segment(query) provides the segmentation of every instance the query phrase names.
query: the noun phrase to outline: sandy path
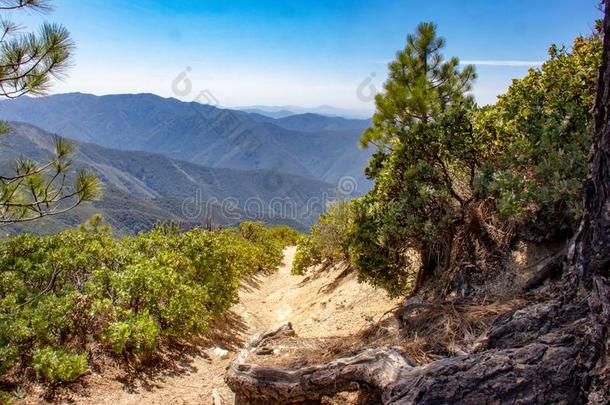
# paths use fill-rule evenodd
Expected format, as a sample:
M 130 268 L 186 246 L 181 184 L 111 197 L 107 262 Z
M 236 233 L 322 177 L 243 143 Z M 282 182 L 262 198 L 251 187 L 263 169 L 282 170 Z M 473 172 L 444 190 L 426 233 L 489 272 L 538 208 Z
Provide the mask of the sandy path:
M 211 329 L 210 333 L 200 341 L 177 354 L 175 350 L 165 354 L 166 360 L 152 370 L 126 372 L 118 367 L 113 373 L 111 368 L 92 374 L 85 379 L 81 397 L 72 399 L 75 403 L 88 404 L 110 403 L 119 404 L 212 404 L 212 390 L 219 393 L 227 404 L 232 403 L 232 394 L 223 381 L 224 373 L 233 357 L 252 334 L 270 329 L 290 321 L 299 335 L 305 337 L 339 336 L 353 333 L 396 304 L 379 291 L 357 282 L 355 274 L 343 272 L 343 268 L 332 268 L 307 277 L 291 275 L 292 264 L 296 248 L 290 247 L 285 249 L 283 262 L 278 271 L 265 275 L 258 275 L 243 283 L 239 296 L 240 302 L 234 305 L 225 318 Z M 215 348 L 229 351 L 225 356 L 219 356 Z
M 260 278 L 256 278 L 251 284 L 245 283 L 240 293 L 240 302 L 233 307 L 233 311 L 240 315 L 249 325 L 249 332 L 254 333 L 271 329 L 288 321 L 292 312 L 291 302 L 282 301 L 283 295 L 281 292 L 297 287 L 304 277 L 292 275 L 291 272 L 294 255 L 296 251 L 296 247 L 289 247 L 284 250 L 284 258 L 282 264 L 277 271 L 267 276 Z

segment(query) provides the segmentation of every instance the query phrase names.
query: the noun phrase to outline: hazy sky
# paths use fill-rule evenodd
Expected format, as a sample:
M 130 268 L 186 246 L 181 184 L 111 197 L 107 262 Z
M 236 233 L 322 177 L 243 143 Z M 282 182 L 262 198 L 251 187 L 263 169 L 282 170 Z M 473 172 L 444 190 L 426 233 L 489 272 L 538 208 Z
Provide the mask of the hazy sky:
M 506 89 L 512 78 L 524 76 L 529 66 L 545 59 L 550 43 L 570 43 L 575 35 L 589 33 L 600 14 L 596 7 L 600 0 L 506 0 L 344 1 L 166 0 L 53 0 L 54 12 L 43 16 L 14 13 L 11 18 L 32 28 L 44 19 L 61 23 L 70 30 L 77 47 L 70 75 L 65 81 L 54 86 L 53 92 L 77 91 L 98 94 L 147 92 L 188 100 L 213 98 L 226 107 L 259 104 L 312 106 L 326 104 L 349 108 L 373 108 L 369 95 L 371 89 L 381 89 L 387 63 L 404 44 L 406 36 L 422 21 L 435 21 L 448 43 L 444 53 L 477 64 L 478 77 L 474 92 L 479 103 L 488 103 Z M 181 78 L 186 78 L 192 84 L 190 90 Z

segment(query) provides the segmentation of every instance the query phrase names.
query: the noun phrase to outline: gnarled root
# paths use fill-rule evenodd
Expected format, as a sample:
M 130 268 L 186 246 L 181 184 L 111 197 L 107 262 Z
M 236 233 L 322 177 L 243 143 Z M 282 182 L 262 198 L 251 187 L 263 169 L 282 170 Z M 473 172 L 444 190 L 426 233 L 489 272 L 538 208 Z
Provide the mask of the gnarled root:
M 607 372 L 606 350 L 599 344 L 607 339 L 605 328 L 608 321 L 610 286 L 606 278 L 597 277 L 591 300 L 595 302 L 598 314 L 593 316 L 589 311 L 578 311 L 582 316 L 548 325 L 548 317 L 565 315 L 569 308 L 560 311 L 555 302 L 528 306 L 499 323 L 517 325 L 526 323 L 532 328 L 529 335 L 513 334 L 504 328 L 499 328 L 478 352 L 439 360 L 416 368 L 395 348 L 366 349 L 355 355 L 295 370 L 277 367 L 260 366 L 246 362 L 250 353 L 256 352 L 257 346 L 274 337 L 287 333 L 294 334 L 289 324 L 271 333 L 255 336 L 229 368 L 225 381 L 236 394 L 237 404 L 316 404 L 324 396 L 331 396 L 344 391 L 366 390 L 370 397 L 371 404 L 407 404 L 508 402 L 513 403 L 583 403 L 594 400 L 595 393 L 587 388 Z M 586 303 L 579 301 L 565 304 L 576 312 L 576 307 Z M 607 391 L 596 394 L 603 399 L 607 398 Z M 603 389 L 604 385 L 601 381 L 596 384 Z
M 263 344 L 276 337 L 295 334 L 290 324 L 286 324 L 274 331 L 254 336 L 246 345 L 237 358 L 228 369 L 225 380 L 229 386 L 236 394 L 236 404 L 308 404 L 318 403 L 323 396 L 331 396 L 340 392 L 366 389 L 374 397 L 380 398 L 384 388 L 395 382 L 402 369 L 412 368 L 406 358 L 395 348 L 365 350 L 354 356 L 340 358 L 324 363 L 295 370 L 285 368 L 261 366 L 247 363 L 249 355 L 254 352 Z

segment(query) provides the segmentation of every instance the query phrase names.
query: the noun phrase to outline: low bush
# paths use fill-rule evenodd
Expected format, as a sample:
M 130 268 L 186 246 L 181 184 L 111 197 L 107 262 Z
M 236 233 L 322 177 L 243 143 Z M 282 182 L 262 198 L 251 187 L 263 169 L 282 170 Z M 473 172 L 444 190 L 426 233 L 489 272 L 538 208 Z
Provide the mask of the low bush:
M 67 382 L 73 381 L 88 371 L 87 353 L 83 352 L 79 354 L 73 354 L 63 349 L 55 349 L 47 347 L 35 351 L 33 358 L 34 369 L 48 380 Z
M 301 237 L 298 242 L 293 267 L 293 274 L 304 274 L 309 267 L 322 263 L 333 263 L 349 259 L 349 238 L 351 215 L 351 203 L 344 201 L 338 201 L 328 205 L 326 213 L 321 215 L 318 221 L 311 229 L 311 235 Z
M 294 229 L 284 225 L 280 225 L 267 229 L 268 234 L 274 239 L 286 246 L 290 246 L 295 245 L 298 243 L 300 237 L 303 235 L 299 232 Z
M 157 349 L 159 340 L 184 338 L 204 332 L 211 322 L 237 301 L 240 279 L 261 270 L 273 270 L 281 263 L 283 246 L 294 237 L 288 230 L 270 230 L 257 223 L 246 223 L 238 228 L 212 232 L 198 229 L 183 232 L 174 227 L 160 227 L 137 236 L 118 239 L 96 219 L 78 228 L 45 237 L 22 234 L 0 243 L 0 376 L 30 358 L 40 375 L 51 381 L 71 381 L 87 370 L 87 343 L 98 341 L 112 353 L 126 355 L 150 355 Z M 72 354 L 76 349 L 81 354 Z
M 250 253 L 252 257 L 258 264 L 258 270 L 273 270 L 279 266 L 283 256 L 282 252 L 284 247 L 293 244 L 298 237 L 297 231 L 289 231 L 284 227 L 266 228 L 262 222 L 243 222 L 238 227 L 228 230 L 229 233 L 234 234 L 248 241 L 252 249 Z
M 160 332 L 158 324 L 150 316 L 146 310 L 143 314 L 131 315 L 124 320 L 111 322 L 108 326 L 105 332 L 102 333 L 102 339 L 110 345 L 115 353 L 119 354 L 128 351 L 138 354 L 148 354 L 153 352 L 157 346 L 157 338 Z
M 552 45 L 549 50 L 549 58 L 539 69 L 531 69 L 525 77 L 513 81 L 507 92 L 499 97 L 497 103 L 479 110 L 474 121 L 475 129 L 494 141 L 494 158 L 488 160 L 476 182 L 477 196 L 492 196 L 496 202 L 498 212 L 504 218 L 518 219 L 528 228 L 537 230 L 540 238 L 564 237 L 573 232 L 581 211 L 581 187 L 587 171 L 587 158 L 591 143 L 592 114 L 598 73 L 602 55 L 601 29 L 598 25 L 598 30 L 591 35 L 576 37 L 571 47 Z
M 310 267 L 314 266 L 322 262 L 322 256 L 316 247 L 311 236 L 302 236 L 302 238 L 298 241 L 297 250 L 295 254 L 293 262 L 292 273 L 296 275 L 304 275 Z

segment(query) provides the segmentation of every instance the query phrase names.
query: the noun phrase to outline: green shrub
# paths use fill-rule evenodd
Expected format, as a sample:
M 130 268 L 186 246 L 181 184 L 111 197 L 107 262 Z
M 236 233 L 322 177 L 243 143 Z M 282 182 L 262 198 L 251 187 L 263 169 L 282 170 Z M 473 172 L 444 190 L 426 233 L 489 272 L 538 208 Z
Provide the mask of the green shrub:
M 68 382 L 73 381 L 88 371 L 87 353 L 83 352 L 79 354 L 73 354 L 63 349 L 55 349 L 48 347 L 36 350 L 33 357 L 33 361 L 34 369 L 48 380 L 54 382 Z
M 581 212 L 581 186 L 586 174 L 588 153 L 591 143 L 592 111 L 602 51 L 601 35 L 599 30 L 595 34 L 585 37 L 577 37 L 570 49 L 553 45 L 549 51 L 550 58 L 538 69 L 531 69 L 525 78 L 514 81 L 506 93 L 500 96 L 496 104 L 479 110 L 474 124 L 478 130 L 495 141 L 494 159 L 489 160 L 477 182 L 477 193 L 481 196 L 492 196 L 496 201 L 497 210 L 503 218 L 521 220 L 528 229 L 539 225 L 541 237 L 571 233 Z
M 322 262 L 322 258 L 321 254 L 314 245 L 312 237 L 302 236 L 298 243 L 293 262 L 292 273 L 296 275 L 303 275 L 307 272 L 309 268 Z
M 282 251 L 286 244 L 281 240 L 274 236 L 273 232 L 266 228 L 262 222 L 242 222 L 238 227 L 231 231 L 238 236 L 243 238 L 252 244 L 255 249 L 251 251 L 254 261 L 259 264 L 259 270 L 275 270 L 280 264 L 283 256 Z
M 183 232 L 174 227 L 160 227 L 133 237 L 115 238 L 109 229 L 94 221 L 77 228 L 53 235 L 41 237 L 23 234 L 0 242 L 0 374 L 7 372 L 18 360 L 30 358 L 35 352 L 40 373 L 52 380 L 69 379 L 69 365 L 78 370 L 76 361 L 61 350 L 67 347 L 84 349 L 87 342 L 100 341 L 114 353 L 152 354 L 156 349 L 159 339 L 186 338 L 204 332 L 210 323 L 237 301 L 241 278 L 262 270 L 272 270 L 280 264 L 284 243 L 292 236 L 285 230 L 271 232 L 259 223 L 248 223 L 239 228 L 213 232 L 197 229 Z M 36 349 L 41 347 L 58 348 L 56 352 Z
M 349 235 L 351 224 L 351 204 L 345 201 L 338 201 L 328 205 L 326 213 L 320 215 L 318 222 L 311 229 L 311 236 L 302 236 L 298 241 L 296 254 L 294 259 L 292 273 L 301 275 L 305 273 L 309 267 L 325 262 L 330 264 L 342 261 L 347 261 L 349 258 Z
M 301 235 L 301 233 L 294 229 L 288 226 L 284 225 L 272 227 L 267 230 L 270 237 L 280 242 L 284 246 L 292 246 L 297 244 Z
M 153 352 L 157 346 L 157 339 L 160 333 L 158 324 L 151 318 L 146 311 L 142 314 L 134 315 L 130 314 L 124 321 L 116 321 L 109 324 L 107 329 L 102 335 L 102 339 L 111 346 L 115 353 L 120 354 L 129 351 L 138 354 L 148 354 Z
M 14 395 L 13 395 L 9 392 L 1 390 L 0 391 L 0 404 L 5 405 L 12 405 L 14 402 Z
M 349 235 L 351 224 L 351 203 L 341 200 L 328 205 L 326 213 L 320 215 L 318 222 L 311 228 L 311 236 L 313 244 L 324 260 L 331 262 L 336 262 L 349 259 Z

